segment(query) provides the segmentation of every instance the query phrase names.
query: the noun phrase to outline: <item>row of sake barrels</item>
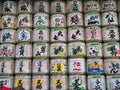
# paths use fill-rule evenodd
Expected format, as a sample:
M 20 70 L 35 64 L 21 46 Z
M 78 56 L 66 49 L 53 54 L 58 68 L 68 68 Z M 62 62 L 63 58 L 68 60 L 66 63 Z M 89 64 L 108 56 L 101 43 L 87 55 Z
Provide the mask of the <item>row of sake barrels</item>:
M 17 17 L 14 15 L 3 15 L 1 18 L 1 27 L 2 29 L 9 28 L 23 28 L 24 26 L 24 28 L 28 27 L 26 28 L 39 27 L 48 27 L 50 26 L 51 28 L 60 27 L 64 27 L 69 26 L 67 27 L 76 26 L 84 26 L 86 27 L 95 25 L 96 26 L 102 26 L 100 25 L 104 26 L 113 25 L 118 25 L 118 21 L 120 24 L 120 18 L 118 20 L 118 17 L 120 17 L 120 13 L 119 12 L 119 16 L 116 12 L 108 12 L 102 13 L 102 14 L 101 16 L 99 12 L 90 12 L 86 13 L 84 17 L 86 18 L 83 21 L 83 14 L 78 12 L 73 12 L 75 13 L 70 13 L 67 15 L 67 19 L 66 21 L 66 16 L 62 14 L 55 14 L 51 15 L 51 20 L 49 20 L 49 14 L 43 13 L 36 13 L 34 16 L 34 20 L 33 22 L 32 15 L 30 14 L 23 13 L 25 14 L 19 14 L 18 16 L 18 20 Z M 66 24 L 67 22 L 67 26 Z
M 67 30 L 64 28 L 54 28 L 50 30 L 51 29 L 45 28 L 35 28 L 34 30 L 27 28 L 22 28 L 17 30 L 17 31 L 13 29 L 4 29 L 0 31 L 0 43 L 12 43 L 29 42 L 27 43 L 31 42 L 35 43 L 36 42 L 66 42 L 68 41 L 69 42 L 81 41 L 90 42 L 96 42 L 94 41 L 100 42 L 104 41 L 105 42 L 118 41 L 120 40 L 118 27 L 114 26 L 108 26 L 101 29 L 101 28 L 97 26 L 93 26 L 85 28 L 85 31 L 83 27 L 78 26 L 74 26 L 74 27 L 67 28 L 69 29 Z
M 19 90 L 19 89 L 22 90 L 36 90 L 40 89 L 45 90 L 59 90 L 57 89 L 64 90 L 99 90 L 97 89 L 102 90 L 119 90 L 120 88 L 119 84 L 120 82 L 120 77 L 119 75 L 109 76 L 105 76 L 107 77 L 100 75 L 90 75 L 86 77 L 85 75 L 71 75 L 68 77 L 65 75 L 54 76 L 50 76 L 50 78 L 48 76 L 34 76 L 36 75 L 32 76 L 32 79 L 31 76 L 15 76 L 14 78 L 11 76 L 0 76 L 0 81 L 2 85 L 2 89 Z M 49 80 L 49 78 L 50 79 L 50 83 Z
M 82 75 L 87 73 L 89 75 L 99 74 L 114 75 L 120 75 L 120 59 L 104 59 L 104 62 L 103 59 L 98 59 L 100 58 L 94 59 L 86 59 L 86 60 L 83 58 L 69 58 L 68 60 L 66 59 L 50 59 L 52 60 L 46 59 L 32 59 L 34 60 L 28 59 L 16 59 L 16 61 L 15 61 L 11 59 L 1 59 L 0 62 L 0 75 L 14 75 L 12 74 L 21 75 L 25 74 L 28 75 L 42 75 L 49 74 L 54 75 L 58 74 L 60 75 L 69 74 L 71 75 L 80 74 Z
M 52 14 L 57 13 L 61 13 L 65 14 L 67 11 L 67 13 L 76 11 L 83 12 L 83 6 L 84 8 L 84 12 L 95 11 L 103 11 L 101 12 L 110 11 L 117 11 L 117 7 L 119 12 L 120 11 L 119 4 L 120 6 L 120 1 L 117 2 L 116 0 L 112 0 L 100 1 L 102 2 L 95 0 L 90 1 L 86 1 L 82 2 L 81 0 L 68 0 L 67 3 L 64 1 L 56 0 L 58 1 L 53 1 L 51 2 L 51 6 L 50 8 L 50 3 L 46 0 L 40 0 L 42 1 L 36 0 L 33 2 L 30 0 L 25 0 L 27 1 L 21 0 L 19 0 L 18 4 L 16 2 L 10 1 L 6 1 L 2 4 L 4 5 L 0 4 L 0 5 L 3 10 L 3 12 L 1 8 L 1 14 L 3 13 L 4 14 L 10 14 L 25 13 L 40 13 L 38 12 L 49 13 L 51 8 L 51 12 Z M 17 5 L 18 5 L 18 9 L 17 10 Z M 33 8 L 34 6 L 34 10 Z
M 33 46 L 32 48 L 32 44 L 26 43 L 21 43 L 16 45 L 14 44 L 1 44 L 0 47 L 0 58 L 30 58 L 34 57 L 35 58 L 50 58 L 48 57 L 55 58 L 59 58 L 76 57 L 86 57 L 84 56 L 91 58 L 99 58 L 97 57 L 102 58 L 102 57 L 107 58 L 119 58 L 120 56 L 120 46 L 119 42 L 112 42 L 104 43 L 102 46 L 102 43 L 96 42 L 87 43 L 86 46 L 84 42 L 71 42 L 73 43 L 69 43 L 68 45 L 64 43 L 53 43 L 49 45 L 48 43 L 37 43 L 33 44 Z

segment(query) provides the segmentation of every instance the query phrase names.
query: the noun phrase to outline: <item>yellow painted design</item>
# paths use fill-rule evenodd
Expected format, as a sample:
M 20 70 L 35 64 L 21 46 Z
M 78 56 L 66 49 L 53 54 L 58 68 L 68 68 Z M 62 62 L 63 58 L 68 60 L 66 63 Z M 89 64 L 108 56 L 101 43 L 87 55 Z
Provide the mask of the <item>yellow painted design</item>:
M 62 79 L 55 79 L 54 82 L 54 86 L 57 87 L 58 85 L 62 87 L 60 88 L 63 88 Z
M 65 67 L 64 66 L 64 65 L 60 63 L 56 63 L 58 64 L 55 64 L 54 69 L 56 72 L 63 72 Z
M 24 85 L 24 80 L 17 80 L 16 83 L 16 87 L 20 86 L 24 87 L 23 83 Z
M 43 83 L 42 85 L 43 81 L 44 80 L 36 80 L 34 83 L 35 86 L 38 87 L 40 86 L 42 90 L 43 87 Z

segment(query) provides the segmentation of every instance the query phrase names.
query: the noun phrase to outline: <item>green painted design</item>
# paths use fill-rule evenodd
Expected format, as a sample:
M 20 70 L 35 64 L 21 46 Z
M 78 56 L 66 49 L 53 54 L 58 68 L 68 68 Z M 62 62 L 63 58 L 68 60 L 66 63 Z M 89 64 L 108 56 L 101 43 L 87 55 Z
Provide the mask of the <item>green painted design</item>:
M 36 43 L 36 46 L 40 45 L 43 46 L 43 45 L 46 46 L 46 43 Z
M 96 11 L 92 12 L 89 12 L 88 15 L 95 14 L 100 14 Z
M 73 45 L 72 50 L 73 55 L 82 56 L 84 56 L 84 53 L 82 52 L 82 48 L 81 48 L 78 46 L 74 46 Z
M 115 45 L 120 43 L 117 42 L 110 42 L 106 44 L 110 45 Z
M 66 56 L 66 53 L 61 51 L 59 51 L 58 55 L 62 56 Z
M 76 29 L 80 29 L 82 27 L 80 26 L 74 26 L 70 28 L 72 30 Z
M 96 76 L 92 76 L 91 78 L 102 78 L 102 76 L 98 75 L 94 75 Z
M 120 76 L 113 76 L 110 78 L 120 78 Z
M 85 90 L 85 88 L 83 87 L 79 87 L 76 83 L 72 83 L 72 86 L 73 90 Z
M 47 30 L 45 28 L 41 28 L 39 27 L 34 30 Z
M 12 55 L 14 54 L 10 53 L 10 57 L 14 56 Z
M 54 28 L 51 30 L 58 31 L 63 31 L 65 29 L 63 28 Z
M 0 79 L 4 79 L 9 78 L 8 76 L 0 76 Z
M 60 46 L 54 46 L 54 52 L 56 55 L 63 56 L 67 56 L 66 52 L 64 52 L 64 48 Z
M 99 45 L 101 44 L 99 43 L 91 43 L 90 45 L 94 46 Z
M 37 19 L 39 20 L 36 22 L 36 25 L 40 25 L 45 24 L 45 20 L 41 19 Z

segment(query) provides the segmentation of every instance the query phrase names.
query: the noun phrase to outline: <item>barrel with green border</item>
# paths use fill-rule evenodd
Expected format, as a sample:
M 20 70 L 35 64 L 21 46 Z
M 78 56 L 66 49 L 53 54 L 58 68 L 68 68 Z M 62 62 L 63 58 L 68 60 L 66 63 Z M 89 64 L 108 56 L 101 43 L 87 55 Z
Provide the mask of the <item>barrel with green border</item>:
M 36 42 L 34 43 L 39 42 L 49 42 L 50 38 L 50 33 L 49 35 L 50 30 L 48 28 L 44 28 L 38 27 L 34 29 L 33 34 L 33 42 Z
M 52 28 L 51 31 L 51 41 L 52 43 L 57 42 L 67 42 L 67 30 L 64 28 Z
M 47 43 L 34 43 L 33 48 L 34 53 L 33 51 L 33 57 L 36 58 L 49 58 L 49 44 Z
M 67 44 L 65 43 L 52 43 L 50 46 L 50 57 L 53 58 L 60 58 L 58 59 L 63 58 L 67 58 Z
M 101 26 L 101 19 L 100 12 L 94 11 L 90 12 L 85 13 L 84 17 L 85 19 L 84 18 L 85 26 L 85 27 L 90 26 Z
M 68 56 L 71 57 L 85 57 L 86 55 L 85 43 L 83 42 L 70 42 L 72 43 L 68 43 Z
M 85 36 L 84 32 L 84 28 L 79 26 L 72 26 L 74 27 L 69 27 L 68 30 L 68 41 L 71 42 L 84 41 L 85 39 L 84 34 Z
M 120 50 L 119 43 L 120 42 L 107 42 L 109 43 L 104 43 L 103 46 L 103 52 L 104 58 L 110 58 L 108 57 L 112 58 L 116 58 L 120 57 L 119 50 Z

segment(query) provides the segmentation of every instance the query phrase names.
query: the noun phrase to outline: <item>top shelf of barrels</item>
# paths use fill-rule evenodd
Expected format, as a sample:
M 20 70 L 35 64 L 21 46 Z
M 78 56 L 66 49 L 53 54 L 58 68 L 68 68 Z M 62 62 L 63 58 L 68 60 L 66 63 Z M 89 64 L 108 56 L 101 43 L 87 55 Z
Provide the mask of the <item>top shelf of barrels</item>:
M 63 14 L 74 12 L 84 12 L 84 13 L 92 11 L 104 12 L 109 11 L 118 11 L 119 13 L 120 9 L 120 0 L 0 0 L 0 14 L 13 14 L 17 15 L 15 14 L 26 13 L 49 13 L 53 14 L 57 13 L 58 15 L 58 13 Z

